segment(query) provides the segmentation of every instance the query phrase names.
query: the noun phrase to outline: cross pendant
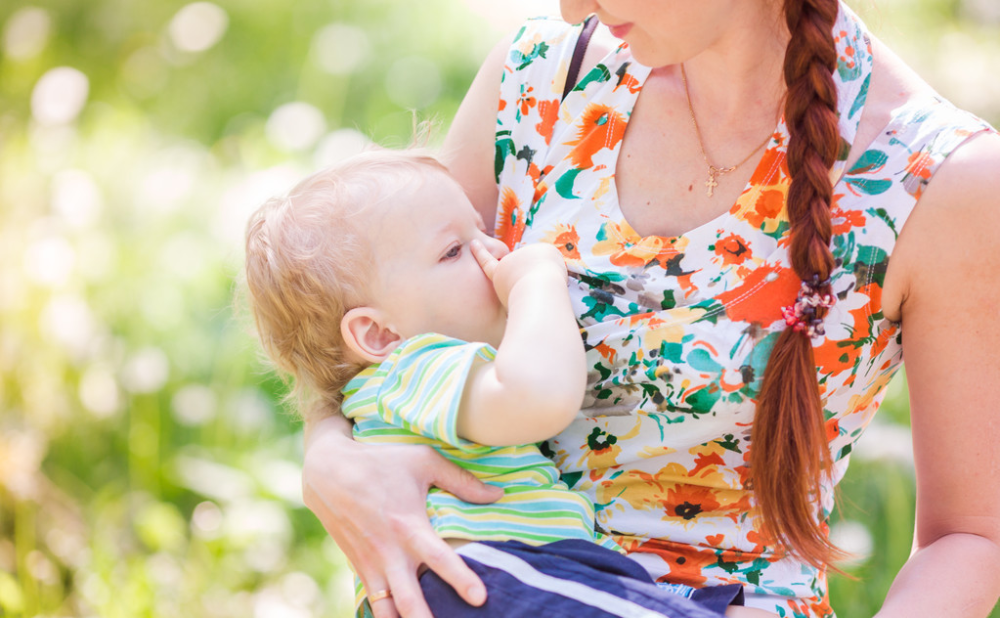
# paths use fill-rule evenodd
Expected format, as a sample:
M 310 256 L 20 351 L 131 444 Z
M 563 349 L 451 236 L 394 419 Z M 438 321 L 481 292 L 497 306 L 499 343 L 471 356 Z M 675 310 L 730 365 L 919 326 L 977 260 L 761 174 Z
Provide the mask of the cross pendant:
M 717 180 L 716 182 L 717 171 L 714 167 L 710 167 L 709 176 L 708 180 L 704 183 L 707 188 L 707 196 L 712 198 L 714 189 L 718 184 Z

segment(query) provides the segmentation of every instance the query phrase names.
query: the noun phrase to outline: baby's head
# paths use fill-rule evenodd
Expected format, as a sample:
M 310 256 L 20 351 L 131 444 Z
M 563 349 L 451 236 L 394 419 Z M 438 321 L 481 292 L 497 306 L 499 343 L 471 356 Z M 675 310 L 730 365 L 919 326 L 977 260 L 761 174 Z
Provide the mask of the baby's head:
M 341 388 L 365 365 L 383 360 L 405 339 L 426 332 L 436 332 L 462 339 L 500 344 L 506 316 L 489 281 L 470 252 L 469 241 L 477 239 L 499 258 L 507 248 L 484 232 L 481 218 L 458 185 L 434 157 L 414 151 L 378 150 L 308 176 L 285 196 L 269 199 L 249 220 L 246 239 L 246 274 L 248 297 L 264 350 L 280 370 L 293 375 L 299 396 L 309 393 L 336 402 Z

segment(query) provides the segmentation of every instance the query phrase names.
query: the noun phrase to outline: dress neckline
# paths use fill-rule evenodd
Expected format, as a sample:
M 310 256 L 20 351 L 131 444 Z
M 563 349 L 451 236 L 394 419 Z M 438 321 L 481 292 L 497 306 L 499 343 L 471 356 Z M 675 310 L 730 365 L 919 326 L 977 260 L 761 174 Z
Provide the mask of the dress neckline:
M 834 76 L 838 94 L 838 119 L 841 147 L 831 173 L 835 183 L 843 178 L 847 159 L 858 130 L 863 113 L 872 72 L 873 58 L 869 34 L 861 19 L 841 1 L 837 18 L 832 31 L 837 51 L 838 64 Z M 708 221 L 676 235 L 666 236 L 652 234 L 640 237 L 621 210 L 616 177 L 623 142 L 617 144 L 610 162 L 609 200 L 604 207 L 605 216 L 627 227 L 626 232 L 643 241 L 656 241 L 666 245 L 683 245 L 683 239 L 729 226 L 735 221 L 742 221 L 753 210 L 762 191 L 788 180 L 785 158 L 789 136 L 787 125 L 782 115 L 749 180 L 730 208 Z M 630 116 L 652 69 L 635 61 L 631 56 L 627 42 L 623 42 L 608 53 L 589 73 L 609 72 L 614 68 L 621 73 L 627 66 L 629 74 L 635 81 L 634 86 L 625 90 L 620 101 Z M 578 90 L 570 93 L 566 103 L 573 105 L 572 97 L 581 95 Z M 787 212 L 783 206 L 778 217 L 787 223 Z M 589 76 L 584 76 L 581 82 L 586 82 Z

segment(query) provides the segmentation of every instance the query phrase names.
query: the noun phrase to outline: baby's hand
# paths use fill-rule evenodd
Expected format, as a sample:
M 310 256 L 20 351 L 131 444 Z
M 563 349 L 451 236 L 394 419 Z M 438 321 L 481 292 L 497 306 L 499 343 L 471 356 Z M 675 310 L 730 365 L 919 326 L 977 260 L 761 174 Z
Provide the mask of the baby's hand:
M 562 255 L 554 246 L 543 243 L 535 243 L 518 249 L 508 254 L 499 260 L 489 253 L 482 243 L 474 240 L 471 244 L 472 251 L 487 277 L 491 280 L 502 304 L 506 307 L 511 291 L 519 281 L 531 277 L 552 277 L 565 284 L 567 277 L 567 270 Z

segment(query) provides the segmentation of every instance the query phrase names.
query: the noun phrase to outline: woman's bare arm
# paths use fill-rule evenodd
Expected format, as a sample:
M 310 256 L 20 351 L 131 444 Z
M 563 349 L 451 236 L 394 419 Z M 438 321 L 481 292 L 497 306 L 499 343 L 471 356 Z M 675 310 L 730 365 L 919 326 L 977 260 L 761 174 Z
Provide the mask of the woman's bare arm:
M 878 618 L 921 616 L 974 618 L 989 615 L 1000 593 L 1000 420 L 997 399 L 1000 383 L 1000 207 L 1000 135 L 983 135 L 960 147 L 939 170 L 902 232 L 891 266 L 907 285 L 902 308 L 904 348 L 910 392 L 917 479 L 917 517 L 915 551 L 896 578 Z
M 513 34 L 496 45 L 482 65 L 457 112 L 448 132 L 439 157 L 464 190 L 472 203 L 482 217 L 489 233 L 493 232 L 498 200 L 498 190 L 494 172 L 494 165 L 497 117 L 501 79 L 507 52 L 513 40 Z
M 453 586 L 467 602 L 477 606 L 485 600 L 486 592 L 480 580 L 432 529 L 426 514 L 426 497 L 430 486 L 439 487 L 468 502 L 485 503 L 494 501 L 502 495 L 502 489 L 482 484 L 470 473 L 446 461 L 429 447 L 361 444 L 351 440 L 351 425 L 342 415 L 335 414 L 308 420 L 303 475 L 303 494 L 306 505 L 318 518 L 356 570 L 368 591 L 392 590 L 393 597 L 372 604 L 376 618 L 408 617 L 431 618 L 415 577 L 419 565 L 425 564 Z

